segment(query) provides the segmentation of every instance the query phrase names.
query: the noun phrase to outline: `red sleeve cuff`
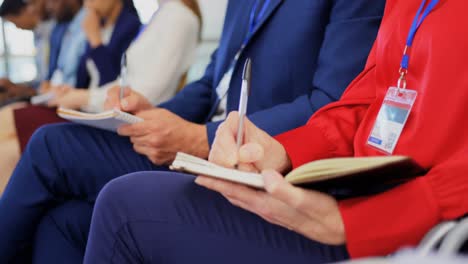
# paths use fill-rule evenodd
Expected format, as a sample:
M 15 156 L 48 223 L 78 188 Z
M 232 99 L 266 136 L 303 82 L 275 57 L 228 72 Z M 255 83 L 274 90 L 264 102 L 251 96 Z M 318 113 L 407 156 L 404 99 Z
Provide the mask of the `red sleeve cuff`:
M 383 256 L 394 252 L 400 248 L 406 246 L 412 246 L 417 245 L 426 233 L 441 220 L 439 213 L 438 207 L 433 197 L 432 192 L 425 178 L 421 177 L 389 191 L 372 197 L 352 199 L 340 202 L 340 210 L 344 221 L 347 241 L 347 248 L 352 258 L 375 256 Z
M 304 126 L 279 135 L 275 137 L 284 147 L 293 165 L 293 169 L 315 160 L 329 158 L 333 156 L 334 148 L 328 139 L 321 130 L 312 123 L 310 123 Z

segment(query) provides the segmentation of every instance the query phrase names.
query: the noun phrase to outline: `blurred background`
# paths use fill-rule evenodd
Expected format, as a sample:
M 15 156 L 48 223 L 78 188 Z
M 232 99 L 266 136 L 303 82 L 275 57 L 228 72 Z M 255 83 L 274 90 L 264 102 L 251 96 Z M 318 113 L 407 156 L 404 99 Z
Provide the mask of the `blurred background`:
M 16 28 L 11 22 L 3 21 L 0 17 L 0 77 L 7 77 L 14 82 L 25 82 L 33 80 L 37 74 L 37 70 L 34 61 L 35 49 L 33 43 L 33 36 L 32 32 L 23 30 Z M 205 67 L 209 60 L 211 53 L 217 46 L 222 29 L 227 0 L 198 0 L 204 17 L 204 25 L 202 37 L 202 42 L 198 50 L 198 54 L 196 62 L 192 67 L 188 75 L 188 81 L 192 81 L 198 79 L 203 73 Z M 152 15 L 157 9 L 158 5 L 156 0 L 133 0 L 143 23 L 147 23 L 150 19 Z M 0 0 L 0 5 L 3 1 L 4 0 Z

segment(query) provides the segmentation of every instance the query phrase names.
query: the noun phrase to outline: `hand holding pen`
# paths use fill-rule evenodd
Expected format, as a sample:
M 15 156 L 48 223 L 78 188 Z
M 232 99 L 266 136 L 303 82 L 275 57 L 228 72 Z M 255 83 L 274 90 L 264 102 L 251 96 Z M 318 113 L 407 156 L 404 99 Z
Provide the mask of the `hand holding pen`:
M 121 60 L 121 64 L 120 83 L 120 93 L 119 98 L 121 102 L 124 97 L 125 93 L 125 90 L 128 86 L 128 79 L 127 58 L 126 54 L 125 52 L 122 56 Z
M 124 53 L 121 59 L 121 64 L 120 83 L 108 90 L 104 108 L 107 110 L 113 109 L 115 108 L 126 112 L 135 113 L 146 110 L 152 109 L 154 107 L 149 101 L 146 97 L 134 90 L 129 87 L 128 78 L 128 74 L 127 57 Z

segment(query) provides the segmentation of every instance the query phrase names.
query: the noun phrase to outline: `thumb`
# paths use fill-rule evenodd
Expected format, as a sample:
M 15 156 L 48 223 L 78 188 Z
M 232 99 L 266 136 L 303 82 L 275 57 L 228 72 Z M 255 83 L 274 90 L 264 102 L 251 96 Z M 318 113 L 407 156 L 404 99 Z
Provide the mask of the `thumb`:
M 274 170 L 266 170 L 262 172 L 263 180 L 264 178 L 265 188 L 270 191 L 274 189 L 281 184 L 283 184 L 284 180 L 283 176 L 281 174 Z

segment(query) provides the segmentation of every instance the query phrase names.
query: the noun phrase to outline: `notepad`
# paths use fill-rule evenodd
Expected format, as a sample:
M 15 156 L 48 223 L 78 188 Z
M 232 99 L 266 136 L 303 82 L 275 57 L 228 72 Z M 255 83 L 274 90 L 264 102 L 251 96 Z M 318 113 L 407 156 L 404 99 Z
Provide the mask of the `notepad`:
M 126 124 L 132 124 L 144 121 L 142 119 L 133 115 L 116 109 L 104 112 L 94 114 L 82 112 L 64 108 L 57 108 L 57 114 L 62 118 L 68 120 L 72 122 L 88 126 L 105 130 L 116 132 L 119 127 Z
M 44 105 L 46 104 L 55 97 L 55 94 L 51 92 L 47 92 L 49 93 L 46 93 L 38 95 L 31 97 L 30 102 L 33 105 Z
M 426 171 L 409 157 L 403 156 L 380 156 L 376 157 L 364 157 L 336 158 L 313 161 L 295 169 L 285 176 L 285 179 L 292 184 L 300 186 L 309 187 L 317 189 L 338 188 L 361 188 L 372 185 L 379 184 L 394 184 L 400 182 L 419 176 L 424 175 Z M 255 188 L 264 189 L 264 184 L 263 179 L 260 174 L 241 171 L 222 167 L 194 156 L 183 153 L 178 153 L 170 168 L 174 170 L 199 175 L 203 175 L 229 181 L 247 185 Z

